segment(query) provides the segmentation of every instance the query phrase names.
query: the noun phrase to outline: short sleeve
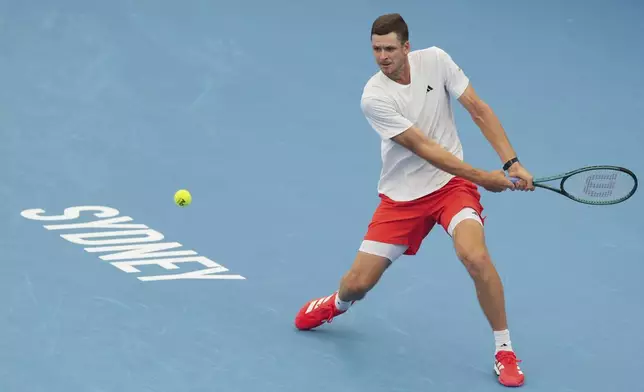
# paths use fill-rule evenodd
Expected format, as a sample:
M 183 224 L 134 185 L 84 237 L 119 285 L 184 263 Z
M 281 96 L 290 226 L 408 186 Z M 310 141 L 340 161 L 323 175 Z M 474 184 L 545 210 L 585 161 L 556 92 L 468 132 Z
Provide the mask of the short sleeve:
M 447 89 L 452 97 L 458 99 L 468 86 L 469 84 L 469 79 L 458 65 L 453 60 L 450 55 L 438 47 L 439 64 L 440 63 L 443 70 L 444 82 Z
M 394 137 L 408 129 L 414 124 L 398 112 L 392 104 L 381 98 L 368 97 L 361 100 L 361 108 L 367 120 L 374 130 L 384 139 L 389 139 Z

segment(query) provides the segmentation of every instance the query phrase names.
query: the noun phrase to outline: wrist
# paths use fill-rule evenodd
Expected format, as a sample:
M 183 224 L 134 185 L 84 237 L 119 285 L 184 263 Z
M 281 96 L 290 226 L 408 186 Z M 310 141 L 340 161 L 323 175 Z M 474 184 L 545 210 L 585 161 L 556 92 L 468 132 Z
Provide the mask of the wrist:
M 518 157 L 514 156 L 515 157 L 511 158 L 504 163 L 503 168 L 504 171 L 508 171 L 512 166 L 519 163 Z

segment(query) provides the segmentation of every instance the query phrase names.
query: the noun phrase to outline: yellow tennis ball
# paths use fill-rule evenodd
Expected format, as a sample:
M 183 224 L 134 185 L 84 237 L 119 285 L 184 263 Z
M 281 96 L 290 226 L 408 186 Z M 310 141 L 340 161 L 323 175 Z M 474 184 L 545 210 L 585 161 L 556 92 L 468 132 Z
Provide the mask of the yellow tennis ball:
M 191 204 L 192 198 L 191 194 L 186 190 L 184 189 L 180 189 L 182 190 L 177 191 L 174 196 L 175 203 L 179 206 L 183 207 Z

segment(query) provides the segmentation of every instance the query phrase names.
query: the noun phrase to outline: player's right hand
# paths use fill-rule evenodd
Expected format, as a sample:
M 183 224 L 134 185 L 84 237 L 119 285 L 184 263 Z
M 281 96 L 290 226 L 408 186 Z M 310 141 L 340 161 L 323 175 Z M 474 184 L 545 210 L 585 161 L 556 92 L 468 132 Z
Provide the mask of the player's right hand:
M 497 170 L 495 171 L 487 172 L 480 184 L 483 187 L 488 191 L 497 193 L 502 192 L 508 189 L 513 190 L 515 189 L 515 185 L 507 178 L 503 170 Z

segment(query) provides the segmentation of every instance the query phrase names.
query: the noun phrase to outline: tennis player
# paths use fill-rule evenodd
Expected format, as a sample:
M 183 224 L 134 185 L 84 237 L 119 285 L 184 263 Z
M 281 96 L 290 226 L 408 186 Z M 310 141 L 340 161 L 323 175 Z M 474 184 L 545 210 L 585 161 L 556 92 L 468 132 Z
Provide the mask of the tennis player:
M 313 329 L 344 313 L 357 301 L 361 300 L 377 283 L 387 268 L 402 255 L 416 255 L 424 239 L 438 223 L 452 239 L 457 257 L 461 260 L 473 280 L 479 304 L 491 327 L 495 342 L 494 369 L 500 383 L 506 386 L 521 386 L 525 381 L 511 343 L 506 316 L 503 285 L 487 250 L 484 234 L 482 211 L 478 186 L 492 192 L 511 190 L 534 191 L 531 174 L 520 164 L 499 120 L 492 110 L 477 94 L 462 70 L 445 51 L 437 47 L 411 51 L 407 24 L 399 14 L 387 14 L 377 18 L 372 25 L 371 44 L 379 71 L 369 79 L 363 91 L 361 107 L 366 119 L 381 138 L 382 168 L 378 186 L 380 200 L 352 266 L 342 277 L 338 291 L 330 295 L 312 300 L 304 305 L 295 318 L 295 326 L 301 330 Z M 503 170 L 489 172 L 472 167 L 463 161 L 463 151 L 455 125 L 450 97 L 457 99 L 465 108 L 499 156 Z M 521 180 L 515 184 L 507 179 L 504 170 L 510 175 Z

